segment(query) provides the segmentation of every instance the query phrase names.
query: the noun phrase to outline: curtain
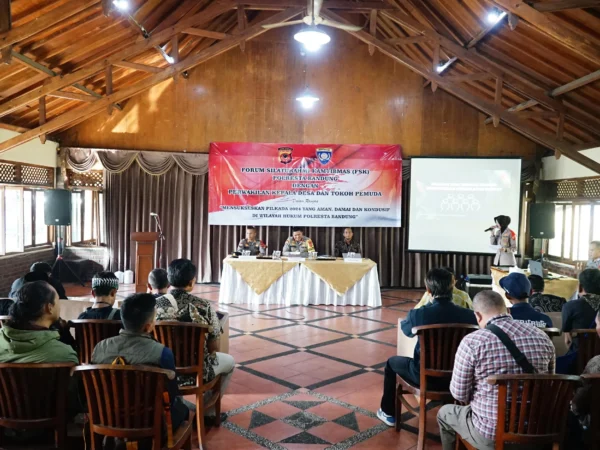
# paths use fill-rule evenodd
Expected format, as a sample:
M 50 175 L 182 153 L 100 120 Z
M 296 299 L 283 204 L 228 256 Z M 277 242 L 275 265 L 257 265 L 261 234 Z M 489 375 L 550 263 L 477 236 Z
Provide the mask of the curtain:
M 145 172 L 150 175 L 163 175 L 170 171 L 175 165 L 192 175 L 202 175 L 208 173 L 208 154 L 192 153 L 179 153 L 147 151 L 148 152 L 105 149 L 92 149 L 68 147 L 64 148 L 68 165 L 74 170 L 80 172 L 90 171 L 99 161 L 108 173 L 121 173 L 125 171 L 135 162 Z
M 188 258 L 194 261 L 198 267 L 198 282 L 220 282 L 222 260 L 237 247 L 238 241 L 245 236 L 244 223 L 237 226 L 208 226 L 208 178 L 206 174 L 193 175 L 176 163 L 163 175 L 149 175 L 140 164 L 132 164 L 121 172 L 106 171 L 107 242 L 110 252 L 110 269 L 114 271 L 134 268 L 135 249 L 130 240 L 130 233 L 137 231 L 155 231 L 156 227 L 149 212 L 157 212 L 160 216 L 166 240 L 165 251 L 165 262 L 177 258 Z M 355 237 L 360 242 L 364 256 L 377 262 L 381 287 L 392 287 L 421 288 L 426 273 L 431 267 L 452 266 L 458 274 L 475 273 L 489 273 L 493 257 L 461 254 L 414 253 L 408 251 L 408 227 L 384 228 L 367 227 L 354 229 Z M 343 227 L 307 227 L 304 233 L 313 239 L 320 254 L 333 254 L 335 242 L 342 239 Z M 268 246 L 270 251 L 281 249 L 286 238 L 291 235 L 291 227 L 273 226 L 257 227 L 258 235 Z M 403 179 L 402 216 L 405 225 L 409 214 L 410 180 Z

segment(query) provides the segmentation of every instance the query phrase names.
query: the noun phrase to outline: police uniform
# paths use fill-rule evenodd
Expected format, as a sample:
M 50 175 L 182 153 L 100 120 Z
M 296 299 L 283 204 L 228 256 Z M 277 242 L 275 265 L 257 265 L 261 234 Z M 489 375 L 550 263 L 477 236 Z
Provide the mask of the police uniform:
M 239 243 L 237 251 L 239 252 L 246 251 L 250 251 L 250 255 L 254 256 L 260 254 L 261 255 L 265 255 L 265 244 L 260 240 L 249 241 L 249 240 L 244 238 Z
M 348 253 L 351 252 L 360 254 L 361 252 L 360 244 L 353 239 L 348 243 L 344 238 L 344 240 L 337 242 L 335 246 L 335 256 L 342 257 L 344 253 Z
M 514 254 L 517 250 L 516 245 L 516 235 L 513 230 L 506 228 L 504 232 L 501 232 L 500 229 L 496 229 L 494 233 L 490 238 L 491 245 L 500 245 L 494 260 L 494 265 L 499 266 L 516 266 L 516 260 Z
M 312 241 L 309 237 L 303 236 L 301 242 L 296 242 L 291 235 L 286 241 L 283 248 L 283 252 L 295 252 L 306 253 L 315 251 L 314 245 Z

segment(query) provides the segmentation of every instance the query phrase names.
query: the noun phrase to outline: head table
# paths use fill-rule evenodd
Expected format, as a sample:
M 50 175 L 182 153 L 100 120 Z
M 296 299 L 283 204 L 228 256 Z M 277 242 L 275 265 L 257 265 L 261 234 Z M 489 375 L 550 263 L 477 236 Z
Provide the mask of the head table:
M 219 300 L 220 303 L 258 305 L 315 305 L 319 304 L 343 306 L 347 305 L 377 307 L 381 305 L 381 295 L 376 263 L 367 258 L 359 262 L 347 262 L 342 259 L 333 260 L 309 260 L 301 261 L 260 259 L 252 260 L 242 260 L 229 257 L 224 259 Z

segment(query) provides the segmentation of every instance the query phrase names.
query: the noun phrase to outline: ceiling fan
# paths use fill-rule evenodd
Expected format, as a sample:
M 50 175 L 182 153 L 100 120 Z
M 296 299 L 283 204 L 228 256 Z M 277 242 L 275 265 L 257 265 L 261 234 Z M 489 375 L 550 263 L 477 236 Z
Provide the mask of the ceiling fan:
M 321 25 L 336 28 L 347 31 L 359 31 L 363 28 L 361 26 L 347 25 L 321 17 L 320 12 L 323 4 L 323 0 L 307 0 L 307 14 L 303 19 L 266 25 L 262 25 L 264 29 L 270 29 L 295 25 L 301 24 L 305 24 L 312 28 Z

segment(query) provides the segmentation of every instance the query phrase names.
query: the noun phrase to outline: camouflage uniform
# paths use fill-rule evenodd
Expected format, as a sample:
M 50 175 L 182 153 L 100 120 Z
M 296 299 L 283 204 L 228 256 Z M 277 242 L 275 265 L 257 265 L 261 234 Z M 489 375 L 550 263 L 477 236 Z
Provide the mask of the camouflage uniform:
M 261 240 L 249 241 L 246 239 L 242 239 L 239 244 L 237 250 L 238 252 L 247 251 L 249 250 L 252 256 L 260 254 L 261 255 L 265 255 L 265 244 Z
M 299 243 L 294 240 L 291 235 L 286 241 L 283 248 L 283 253 L 288 252 L 295 252 L 306 253 L 315 251 L 314 245 L 312 241 L 309 237 L 303 236 L 301 242 Z
M 354 252 L 360 254 L 361 252 L 360 244 L 353 239 L 348 243 L 344 238 L 344 240 L 337 242 L 335 246 L 335 257 L 342 257 L 344 253 Z

